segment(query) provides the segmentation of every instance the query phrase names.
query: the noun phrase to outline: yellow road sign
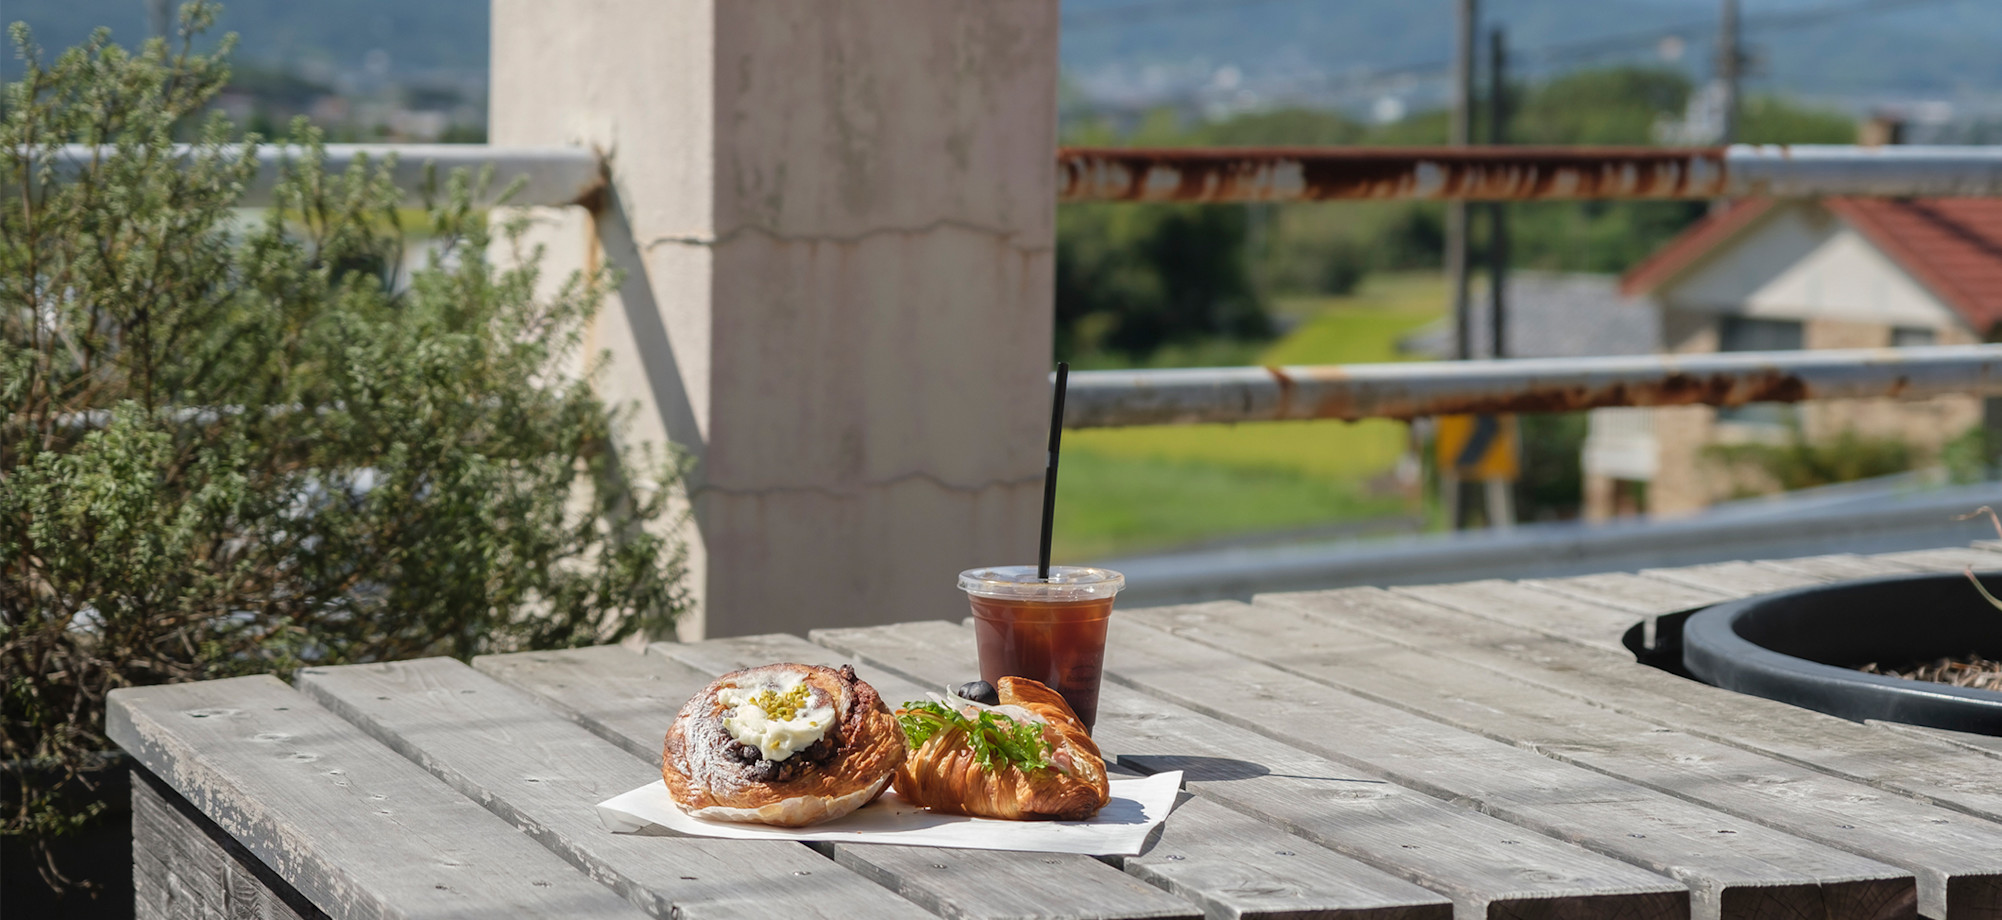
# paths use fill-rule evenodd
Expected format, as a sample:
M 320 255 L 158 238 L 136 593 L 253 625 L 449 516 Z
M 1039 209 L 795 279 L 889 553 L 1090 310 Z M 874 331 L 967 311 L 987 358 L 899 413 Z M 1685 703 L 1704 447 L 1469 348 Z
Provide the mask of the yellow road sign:
M 1435 421 L 1435 455 L 1440 470 L 1454 474 L 1464 480 L 1515 480 L 1519 474 L 1519 442 L 1517 421 L 1515 415 L 1452 415 L 1437 417 Z

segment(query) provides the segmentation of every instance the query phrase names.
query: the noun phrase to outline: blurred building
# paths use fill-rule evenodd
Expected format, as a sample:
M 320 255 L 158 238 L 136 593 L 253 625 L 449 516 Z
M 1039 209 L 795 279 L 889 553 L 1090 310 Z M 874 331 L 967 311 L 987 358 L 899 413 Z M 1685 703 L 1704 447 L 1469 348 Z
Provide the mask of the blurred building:
M 1621 293 L 1647 301 L 1658 312 L 1662 350 L 1671 353 L 1973 344 L 1984 340 L 2002 317 L 2002 199 L 1831 199 L 1816 201 L 1743 200 L 1693 226 L 1623 277 Z M 1703 406 L 1595 411 L 1584 457 L 1587 518 L 1604 519 L 1630 507 L 1658 514 L 1689 513 L 1761 485 L 1704 459 L 1707 445 L 1749 441 L 1821 440 L 1844 433 L 1903 439 L 1923 458 L 1980 421 L 1981 401 L 1971 396 L 1918 401 L 1836 400 L 1717 409 Z
M 1622 295 L 1618 276 L 1596 274 L 1514 271 L 1508 274 L 1504 291 L 1506 355 L 1512 358 L 1547 358 L 1650 354 L 1660 350 L 1659 321 L 1650 301 Z M 1453 319 L 1449 316 L 1421 328 L 1398 342 L 1400 353 L 1434 360 L 1451 360 L 1455 346 Z M 1472 291 L 1476 321 L 1469 335 L 1474 355 L 1492 355 L 1493 326 L 1486 320 L 1488 296 L 1483 279 L 1476 279 Z

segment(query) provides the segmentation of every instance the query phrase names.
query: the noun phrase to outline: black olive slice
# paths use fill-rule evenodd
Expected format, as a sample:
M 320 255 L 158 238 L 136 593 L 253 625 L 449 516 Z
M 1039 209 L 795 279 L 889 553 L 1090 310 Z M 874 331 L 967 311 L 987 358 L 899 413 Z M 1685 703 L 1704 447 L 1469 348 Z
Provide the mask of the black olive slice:
M 956 690 L 957 694 L 963 698 L 988 705 L 999 705 L 998 691 L 994 685 L 982 680 L 977 680 L 960 685 Z

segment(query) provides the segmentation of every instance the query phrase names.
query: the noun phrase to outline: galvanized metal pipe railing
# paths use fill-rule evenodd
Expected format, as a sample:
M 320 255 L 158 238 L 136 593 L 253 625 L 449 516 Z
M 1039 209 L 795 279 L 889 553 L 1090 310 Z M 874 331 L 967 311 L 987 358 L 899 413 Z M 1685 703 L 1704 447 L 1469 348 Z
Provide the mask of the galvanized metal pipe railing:
M 1060 201 L 1269 202 L 1368 199 L 1573 200 L 1606 199 L 1698 199 L 1751 196 L 2002 196 L 2002 147 L 1944 146 L 1787 146 L 1739 145 L 1726 148 L 1569 147 L 1069 148 L 1057 151 Z M 526 182 L 512 204 L 557 206 L 590 202 L 605 180 L 598 155 L 584 148 L 431 144 L 335 144 L 326 146 L 329 167 L 342 170 L 361 156 L 377 162 L 396 154 L 395 182 L 406 190 L 418 189 L 427 162 L 441 168 L 494 166 L 497 190 L 518 178 Z M 283 162 L 298 157 L 299 149 L 266 145 L 258 150 L 261 167 L 242 204 L 266 206 Z M 71 146 L 57 158 L 56 176 L 72 175 L 96 153 L 90 146 Z M 188 156 L 191 148 L 177 144 L 174 155 Z
M 1345 365 L 1074 372 L 1070 375 L 1064 422 L 1068 428 L 1317 419 L 1412 418 L 1446 414 L 1571 411 L 1612 406 L 1737 405 L 1842 398 L 1889 397 L 1912 399 L 1946 395 L 2002 396 L 2002 344 L 1892 349 L 1834 350 Z
M 1845 195 L 2002 196 L 2002 148 L 1956 147 L 1736 146 L 1725 148 L 1395 148 L 1063 149 L 1057 155 L 1063 201 L 1293 201 L 1378 198 L 1520 200 Z M 1729 406 L 1751 402 L 1887 396 L 2002 395 L 2002 345 L 1891 349 L 1300 367 L 1079 372 L 1071 378 L 1067 428 L 1319 418 L 1411 418 L 1450 413 L 1566 411 L 1599 407 L 1698 404 Z M 395 154 L 394 179 L 409 195 L 421 186 L 425 169 L 493 166 L 496 191 L 519 179 L 524 183 L 509 203 L 524 205 L 591 205 L 603 192 L 606 168 L 594 152 L 580 148 L 429 144 L 326 145 L 326 166 L 340 171 L 363 157 L 378 163 Z M 241 203 L 266 206 L 283 166 L 302 150 L 268 145 L 258 150 L 260 168 Z M 73 145 L 56 157 L 55 176 L 73 175 L 100 151 Z M 192 147 L 176 146 L 174 156 L 192 156 Z
M 518 179 L 523 183 L 507 203 L 525 206 L 558 206 L 590 204 L 603 185 L 603 170 L 598 155 L 589 149 L 566 147 L 500 147 L 470 144 L 329 144 L 325 146 L 325 168 L 338 173 L 361 159 L 378 164 L 396 158 L 392 178 L 409 202 L 417 201 L 427 166 L 435 167 L 440 183 L 451 169 L 463 167 L 476 171 L 489 165 L 494 168 L 490 192 L 497 195 Z M 285 164 L 303 155 L 303 148 L 264 144 L 257 149 L 259 169 L 240 202 L 245 207 L 263 207 L 272 204 L 272 192 Z M 89 165 L 93 157 L 110 152 L 86 145 L 65 146 L 51 164 L 56 180 L 73 177 Z M 199 152 L 189 145 L 174 145 L 171 155 L 184 160 Z M 233 157 L 242 148 L 226 144 L 222 152 Z
M 1896 196 L 2002 196 L 2002 147 L 1930 146 L 1737 145 L 1729 147 L 1679 148 L 1618 147 L 1224 148 L 1157 149 L 1065 148 L 1059 151 L 1059 200 L 1066 202 L 1099 201 L 1268 202 L 1372 199 L 1565 200 L 1610 199 L 1703 199 L 1729 197 Z

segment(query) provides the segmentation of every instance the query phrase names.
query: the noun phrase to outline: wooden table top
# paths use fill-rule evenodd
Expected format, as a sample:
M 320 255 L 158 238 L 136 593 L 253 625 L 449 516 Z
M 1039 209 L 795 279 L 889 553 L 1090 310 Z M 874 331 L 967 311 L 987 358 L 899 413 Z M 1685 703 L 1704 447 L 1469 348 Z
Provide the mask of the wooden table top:
M 987 918 L 1338 917 L 1375 920 L 1782 918 L 2002 918 L 2002 739 L 1840 719 L 1713 688 L 1635 662 L 1622 637 L 1652 617 L 1739 596 L 1843 578 L 2002 565 L 2002 552 L 1980 548 L 1736 563 L 1573 578 L 1321 591 L 1115 613 L 1096 737 L 1118 770 L 1186 772 L 1183 801 L 1142 856 L 1118 858 L 888 846 L 731 841 L 608 833 L 591 806 L 657 777 L 662 735 L 682 701 L 723 671 L 777 660 L 853 665 L 893 703 L 975 675 L 972 633 L 962 623 L 937 621 L 631 648 L 613 647 L 302 669 L 291 685 L 269 676 L 121 690 L 111 696 L 109 732 L 159 783 L 190 803 L 316 911 L 347 917 L 920 917 Z M 172 861 L 142 840 L 135 859 Z

